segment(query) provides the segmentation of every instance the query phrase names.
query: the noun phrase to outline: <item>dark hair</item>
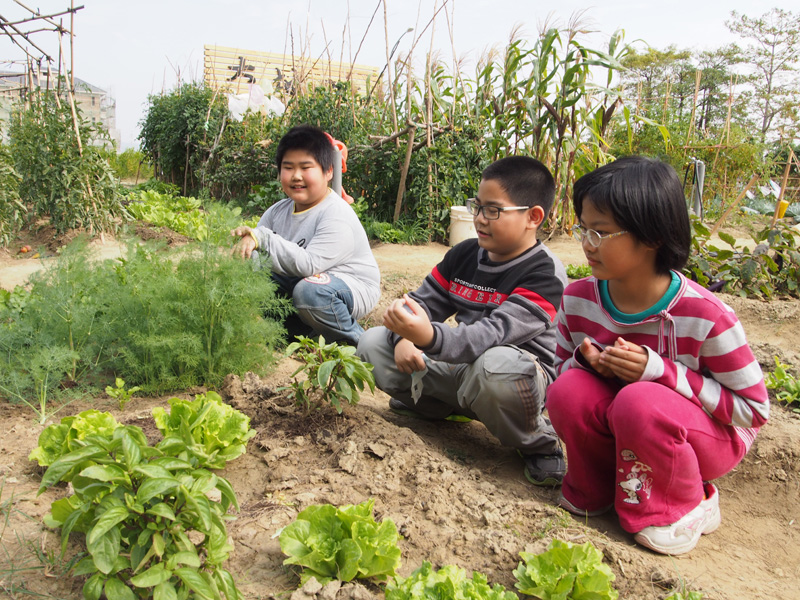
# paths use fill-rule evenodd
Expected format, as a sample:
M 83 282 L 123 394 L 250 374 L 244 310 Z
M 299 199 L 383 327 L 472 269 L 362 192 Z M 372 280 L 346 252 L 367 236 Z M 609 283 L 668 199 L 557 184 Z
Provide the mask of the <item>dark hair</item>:
M 589 200 L 598 211 L 611 215 L 616 223 L 642 243 L 657 248 L 655 267 L 658 273 L 666 273 L 673 269 L 679 270 L 685 265 L 689 255 L 691 242 L 691 228 L 682 184 L 675 170 L 669 165 L 660 161 L 640 156 L 628 156 L 601 167 L 579 178 L 573 186 L 573 204 L 576 215 L 580 219 L 584 200 Z
M 301 125 L 291 128 L 279 141 L 276 153 L 276 162 L 279 172 L 283 158 L 287 151 L 294 150 L 303 150 L 313 156 L 324 172 L 331 170 L 334 164 L 335 156 L 334 146 L 324 131 L 316 127 L 308 125 Z
M 553 177 L 548 168 L 539 161 L 531 157 L 523 156 L 511 156 L 497 160 L 484 169 L 481 177 L 485 180 L 494 180 L 504 189 L 509 198 L 516 206 L 542 206 L 546 218 L 554 202 L 555 192 L 555 185 Z

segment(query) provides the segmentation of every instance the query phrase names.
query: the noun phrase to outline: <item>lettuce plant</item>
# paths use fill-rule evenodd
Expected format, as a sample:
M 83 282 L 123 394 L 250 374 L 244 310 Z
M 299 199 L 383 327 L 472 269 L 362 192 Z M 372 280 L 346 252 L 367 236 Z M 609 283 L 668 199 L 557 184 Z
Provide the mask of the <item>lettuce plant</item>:
M 235 459 L 246 451 L 246 442 L 257 433 L 249 427 L 250 418 L 222 401 L 221 397 L 215 392 L 196 395 L 195 400 L 186 400 L 175 397 L 169 400 L 170 410 L 168 414 L 163 407 L 155 407 L 152 412 L 156 425 L 165 438 L 158 444 L 158 448 L 166 453 L 192 462 L 196 466 L 213 469 L 223 468 L 226 462 Z
M 120 425 L 110 413 L 93 410 L 87 410 L 78 415 L 62 418 L 59 424 L 50 425 L 40 433 L 37 447 L 33 449 L 29 456 L 29 460 L 36 460 L 40 466 L 49 466 L 64 454 L 81 447 L 86 439 L 98 435 L 102 437 L 111 438 L 113 433 Z
M 464 569 L 447 564 L 437 571 L 433 569 L 430 562 L 424 561 L 421 567 L 417 569 L 407 578 L 396 577 L 387 584 L 385 591 L 385 600 L 518 600 L 517 595 L 498 584 L 489 586 L 485 575 L 473 571 L 472 578 L 467 578 Z
M 525 552 L 519 553 L 523 560 L 513 572 L 517 579 L 516 588 L 524 594 L 545 600 L 616 600 L 619 594 L 610 583 L 616 578 L 609 567 L 602 562 L 603 554 L 589 542 L 579 545 L 554 539 L 550 544 L 546 552 L 536 555 Z
M 400 563 L 401 552 L 397 544 L 399 537 L 394 523 L 390 518 L 377 523 L 372 515 L 374 498 L 357 505 L 348 505 L 338 508 L 329 504 L 309 506 L 299 513 L 295 521 L 281 530 L 279 538 L 282 551 L 289 557 L 283 563 L 297 565 L 302 569 L 300 575 L 302 585 L 313 576 L 322 584 L 336 579 L 347 582 L 356 578 L 383 581 L 389 576 L 393 576 Z

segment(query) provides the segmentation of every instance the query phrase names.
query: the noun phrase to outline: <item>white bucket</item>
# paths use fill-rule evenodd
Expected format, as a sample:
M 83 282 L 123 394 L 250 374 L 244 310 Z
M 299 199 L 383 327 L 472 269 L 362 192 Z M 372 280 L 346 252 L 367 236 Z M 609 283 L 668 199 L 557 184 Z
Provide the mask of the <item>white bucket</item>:
M 473 217 L 468 211 L 466 206 L 452 206 L 450 210 L 450 220 L 449 243 L 451 247 L 466 239 L 478 237 L 473 222 Z

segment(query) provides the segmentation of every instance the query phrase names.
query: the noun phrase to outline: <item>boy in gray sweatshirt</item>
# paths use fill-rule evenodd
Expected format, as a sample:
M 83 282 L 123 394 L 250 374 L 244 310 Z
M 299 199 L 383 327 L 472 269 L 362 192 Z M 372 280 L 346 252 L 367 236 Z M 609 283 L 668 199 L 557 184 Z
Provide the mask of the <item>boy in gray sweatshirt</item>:
M 514 156 L 498 160 L 484 170 L 477 197 L 467 201 L 479 238 L 463 241 L 450 250 L 416 290 L 393 302 L 383 316 L 384 327 L 371 328 L 362 336 L 356 353 L 372 365 L 377 386 L 391 396 L 390 409 L 430 419 L 452 419 L 467 417 L 480 420 L 502 444 L 517 449 L 524 460 L 526 477 L 536 485 L 560 485 L 566 466 L 560 444 L 551 424 L 543 416 L 546 386 L 554 379 L 555 317 L 567 279 L 563 265 L 537 237 L 537 230 L 553 204 L 555 187 L 552 175 L 542 163 L 530 157 Z M 451 327 L 444 321 L 454 314 L 458 327 Z
M 351 206 L 329 188 L 336 156 L 329 137 L 317 127 L 302 125 L 291 129 L 279 142 L 276 157 L 282 188 L 287 197 L 268 208 L 254 228 L 241 226 L 230 233 L 239 238 L 233 253 L 247 259 L 256 249 L 261 257 L 268 258 L 280 292 L 292 298 L 299 319 L 288 319 L 286 325 L 290 335 L 323 335 L 326 341 L 343 341 L 356 345 L 363 331 L 357 320 L 369 313 L 378 301 L 380 294 L 380 274 L 363 227 Z

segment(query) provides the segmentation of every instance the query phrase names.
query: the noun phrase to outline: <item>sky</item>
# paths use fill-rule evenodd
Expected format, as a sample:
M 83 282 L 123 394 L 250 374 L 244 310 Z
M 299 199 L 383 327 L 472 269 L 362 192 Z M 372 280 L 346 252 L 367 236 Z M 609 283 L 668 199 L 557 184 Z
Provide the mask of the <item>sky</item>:
M 798 13 L 800 0 L 729 0 L 725 2 L 694 0 L 610 0 L 594 4 L 572 0 L 541 2 L 533 0 L 450 0 L 428 29 L 424 29 L 443 0 L 386 0 L 386 28 L 382 0 L 308 0 L 296 3 L 282 0 L 75 0 L 75 6 L 84 6 L 73 17 L 75 76 L 109 92 L 116 100 L 117 126 L 121 133 L 122 149 L 138 146 L 139 124 L 145 114 L 148 95 L 172 90 L 178 81 L 202 79 L 204 45 L 218 45 L 258 51 L 282 53 L 290 51 L 290 30 L 297 48 L 304 45 L 314 57 L 322 55 L 327 42 L 332 58 L 383 68 L 386 62 L 386 39 L 392 47 L 399 38 L 398 53 L 407 53 L 416 39 L 415 57 L 422 59 L 432 43 L 443 61 L 451 65 L 453 52 L 469 66 L 492 47 L 503 49 L 516 26 L 524 37 L 534 38 L 543 22 L 565 25 L 573 15 L 582 11 L 582 20 L 594 33 L 581 38 L 588 46 L 603 48 L 614 31 L 624 29 L 626 41 L 638 47 L 712 49 L 738 40 L 725 26 L 732 10 L 757 18 L 775 7 Z M 40 14 L 53 14 L 69 8 L 69 0 L 0 0 L 0 16 L 12 22 L 30 15 L 21 5 L 40 10 Z M 31 34 L 32 42 L 54 57 L 58 57 L 58 36 L 50 31 Z M 6 61 L 25 57 L 4 35 L 0 40 L 0 70 L 13 69 Z M 452 22 L 453 40 L 451 44 L 447 19 Z M 68 15 L 63 24 L 70 27 Z

